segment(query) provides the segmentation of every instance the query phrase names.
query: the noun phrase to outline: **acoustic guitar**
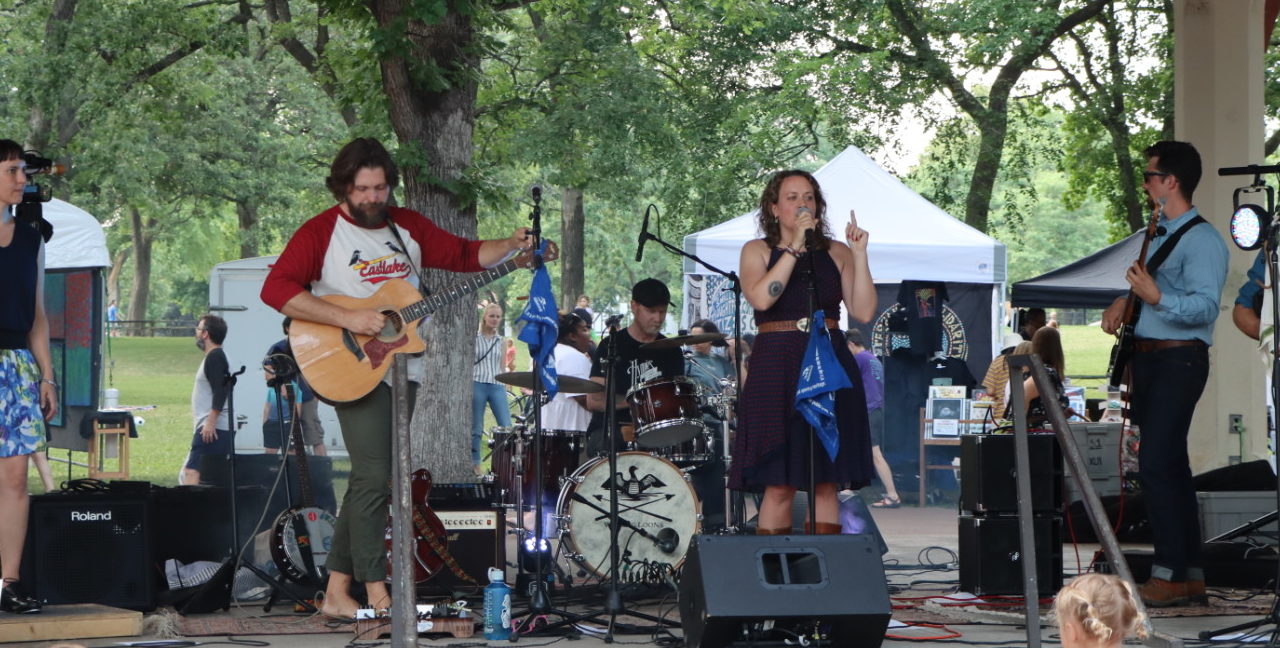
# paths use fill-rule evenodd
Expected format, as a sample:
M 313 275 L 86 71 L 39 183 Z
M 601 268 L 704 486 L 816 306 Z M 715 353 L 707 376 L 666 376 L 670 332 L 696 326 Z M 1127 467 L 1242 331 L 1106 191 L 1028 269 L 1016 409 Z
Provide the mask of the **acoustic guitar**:
M 291 443 L 297 461 L 301 499 L 299 504 L 280 513 L 273 525 L 270 548 L 272 559 L 282 574 L 294 582 L 313 587 L 323 587 L 326 571 L 324 566 L 332 545 L 336 521 L 333 515 L 314 504 L 306 452 L 301 430 L 299 413 L 295 411 L 292 416 L 291 431 Z
M 1118 388 L 1122 385 L 1127 385 L 1126 373 L 1133 354 L 1136 341 L 1135 330 L 1139 312 L 1139 298 L 1131 289 L 1127 297 L 1121 325 L 1116 333 L 1117 341 L 1112 350 L 1107 374 L 1110 386 Z M 1156 234 L 1159 219 L 1163 212 L 1163 203 L 1154 209 L 1146 227 L 1145 235 L 1137 261 L 1140 266 L 1145 268 L 1150 243 Z
M 526 252 L 495 267 L 479 273 L 425 298 L 407 281 L 398 278 L 387 281 L 371 296 L 362 298 L 334 295 L 320 296 L 324 300 L 348 309 L 373 309 L 387 316 L 383 330 L 375 336 L 357 334 L 339 327 L 305 320 L 294 320 L 289 330 L 289 341 L 297 364 L 308 383 L 319 396 L 331 403 L 350 402 L 361 398 L 371 392 L 382 380 L 397 354 L 411 354 L 423 351 L 425 347 L 415 324 L 440 308 L 474 292 L 481 287 L 533 262 L 533 252 Z M 549 254 L 546 260 L 555 260 Z

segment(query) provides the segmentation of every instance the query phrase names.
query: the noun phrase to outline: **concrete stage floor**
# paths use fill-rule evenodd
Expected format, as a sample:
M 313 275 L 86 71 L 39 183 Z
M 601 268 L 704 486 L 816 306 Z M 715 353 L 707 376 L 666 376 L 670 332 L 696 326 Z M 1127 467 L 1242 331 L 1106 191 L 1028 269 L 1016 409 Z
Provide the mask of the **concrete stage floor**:
M 940 608 L 937 602 L 921 606 L 915 597 L 948 595 L 958 588 L 958 573 L 953 563 L 957 549 L 957 515 L 953 507 L 904 508 L 875 511 L 875 518 L 891 550 L 885 557 L 886 573 L 895 607 L 894 620 L 924 620 L 937 613 L 945 628 L 921 626 L 891 627 L 881 646 L 892 647 L 919 645 L 919 639 L 954 633 L 960 635 L 946 644 L 1025 646 L 1027 638 L 1020 610 L 1001 609 L 979 610 Z M 1201 630 L 1216 629 L 1261 618 L 1273 597 L 1265 593 L 1247 602 L 1260 612 L 1230 616 L 1158 617 L 1152 620 L 1157 631 L 1183 640 L 1187 644 L 1198 643 L 1196 636 Z M 286 648 L 347 646 L 354 638 L 354 632 L 326 634 L 238 635 L 234 639 L 259 641 L 266 645 Z M 147 635 L 138 637 L 79 640 L 70 643 L 96 647 L 117 646 L 118 642 L 178 638 L 200 643 L 224 642 L 227 636 L 174 637 L 171 626 L 166 631 L 164 621 L 173 621 L 162 613 L 148 616 Z M 575 638 L 541 635 L 522 637 L 517 644 L 532 646 L 560 645 L 590 648 L 607 645 L 601 637 L 585 634 Z M 650 628 L 639 634 L 617 634 L 615 644 L 675 646 L 669 639 L 683 635 L 679 628 L 673 629 L 666 642 L 656 641 Z M 251 622 L 264 615 L 260 602 L 235 605 L 230 611 L 196 616 L 213 618 L 235 616 Z M 480 632 L 467 640 L 449 637 L 418 640 L 421 646 L 470 646 L 508 643 L 486 642 Z M 678 620 L 674 597 L 660 604 L 656 599 L 636 606 L 640 610 Z M 1063 551 L 1066 574 L 1077 573 L 1076 549 L 1067 544 Z M 1045 646 L 1059 645 L 1056 627 L 1046 625 L 1038 631 Z M 301 615 L 281 615 L 282 606 L 277 606 L 271 617 L 293 623 L 316 622 Z M 1087 564 L 1097 545 L 1081 545 L 1078 550 L 1079 558 Z M 1211 593 L 1238 599 L 1254 593 L 1241 590 L 1222 592 L 1211 589 Z M 6 644 L 16 646 L 50 646 L 50 642 Z M 937 564 L 938 568 L 909 567 L 923 564 Z M 1241 607 L 1226 605 L 1223 609 L 1239 611 Z M 1275 627 L 1265 626 L 1262 631 L 1269 632 Z M 622 622 L 637 622 L 625 617 Z

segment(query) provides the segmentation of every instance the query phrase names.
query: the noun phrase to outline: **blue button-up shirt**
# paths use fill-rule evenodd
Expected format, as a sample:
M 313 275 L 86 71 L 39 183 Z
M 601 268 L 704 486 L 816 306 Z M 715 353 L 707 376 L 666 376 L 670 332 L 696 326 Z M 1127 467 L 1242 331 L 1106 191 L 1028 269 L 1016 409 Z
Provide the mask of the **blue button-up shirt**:
M 1198 339 L 1210 345 L 1228 268 L 1228 251 L 1222 238 L 1212 224 L 1204 224 L 1187 231 L 1170 254 L 1155 272 L 1155 281 L 1162 294 L 1160 301 L 1154 306 L 1144 302 L 1135 333 L 1138 338 L 1182 340 Z M 1193 207 L 1173 220 L 1161 217 L 1159 224 L 1165 228 L 1165 234 L 1155 236 L 1150 247 L 1148 259 L 1177 231 L 1198 214 L 1197 208 Z
M 1266 274 L 1265 255 L 1265 248 L 1259 250 L 1252 265 L 1247 273 L 1247 281 L 1240 287 L 1235 303 L 1250 309 L 1254 308 L 1257 296 L 1263 289 Z

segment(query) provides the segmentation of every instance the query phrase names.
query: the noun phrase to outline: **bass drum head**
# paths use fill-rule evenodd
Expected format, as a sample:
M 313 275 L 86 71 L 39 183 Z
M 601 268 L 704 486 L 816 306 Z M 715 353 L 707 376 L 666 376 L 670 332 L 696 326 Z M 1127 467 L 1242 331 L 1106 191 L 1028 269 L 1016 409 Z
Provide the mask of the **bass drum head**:
M 660 582 L 661 574 L 678 569 L 683 564 L 691 540 L 700 530 L 701 504 L 686 474 L 669 461 L 645 452 L 620 452 L 617 457 L 617 473 L 610 476 L 608 457 L 597 457 L 580 467 L 562 488 L 557 507 L 562 533 L 576 561 L 596 576 L 606 578 L 609 570 L 610 530 L 608 515 L 611 489 L 617 488 L 620 524 L 618 533 L 620 581 L 648 580 L 651 576 Z M 653 537 L 648 539 L 625 523 L 627 522 Z

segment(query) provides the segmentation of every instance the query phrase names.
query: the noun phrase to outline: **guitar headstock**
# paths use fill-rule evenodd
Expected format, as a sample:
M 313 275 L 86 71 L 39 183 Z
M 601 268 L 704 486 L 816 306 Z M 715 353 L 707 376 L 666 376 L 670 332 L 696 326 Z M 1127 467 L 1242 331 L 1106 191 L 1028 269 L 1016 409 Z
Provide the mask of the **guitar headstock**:
M 513 259 L 517 266 L 526 269 L 535 269 L 537 266 L 537 256 L 534 250 L 525 250 L 518 255 Z M 543 255 L 542 262 L 552 262 L 558 259 L 559 250 L 557 244 L 553 241 L 547 238 L 546 243 L 546 249 Z

